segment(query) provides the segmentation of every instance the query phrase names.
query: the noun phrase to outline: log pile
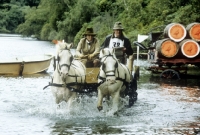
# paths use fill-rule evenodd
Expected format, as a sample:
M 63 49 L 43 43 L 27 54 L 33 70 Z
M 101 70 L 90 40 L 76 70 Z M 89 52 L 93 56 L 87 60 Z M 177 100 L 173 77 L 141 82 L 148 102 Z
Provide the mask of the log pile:
M 168 24 L 165 28 L 163 32 L 163 39 L 156 41 L 156 51 L 158 52 L 158 56 L 160 57 L 171 58 L 196 58 L 196 57 L 200 58 L 200 23 L 195 22 L 188 24 L 185 28 L 185 26 L 179 23 L 174 23 Z

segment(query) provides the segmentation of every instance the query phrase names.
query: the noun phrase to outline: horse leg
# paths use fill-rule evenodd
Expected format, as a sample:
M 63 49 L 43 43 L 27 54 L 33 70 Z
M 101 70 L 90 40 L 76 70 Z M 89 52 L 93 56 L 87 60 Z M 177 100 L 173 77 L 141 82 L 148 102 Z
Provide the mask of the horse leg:
M 129 103 L 129 107 L 134 106 L 132 105 L 136 102 L 137 98 L 137 94 L 138 95 L 136 91 L 137 89 L 137 81 L 138 80 L 134 79 L 129 83 L 127 90 L 128 89 Z
M 112 97 L 112 110 L 113 114 L 117 112 L 119 107 L 120 91 L 118 89 L 117 93 L 116 91 Z
M 110 95 L 106 95 L 104 103 L 105 101 L 109 107 L 110 105 L 111 107 Z
M 69 113 L 72 105 L 73 99 L 70 97 L 68 100 L 67 105 L 67 109 Z
M 56 99 L 55 103 L 56 101 L 57 109 L 61 108 L 60 107 L 60 103 L 59 105 L 60 102 L 56 97 L 55 101 Z
M 55 101 L 57 109 L 61 108 L 60 107 L 60 103 L 59 105 L 60 102 L 57 97 L 55 97 Z
M 117 115 L 118 108 L 119 102 L 119 98 L 120 96 L 118 91 L 116 92 L 111 95 L 112 99 L 112 104 L 111 109 L 107 114 L 107 116 L 110 116 Z
M 57 106 L 57 109 L 61 108 L 60 107 L 60 103 L 61 103 L 63 99 L 62 96 L 57 93 L 55 95 L 55 102 Z
M 98 87 L 98 95 L 97 108 L 99 111 L 103 110 L 102 102 L 103 100 L 103 95 L 100 89 Z
M 70 111 L 72 107 L 73 102 L 76 97 L 77 96 L 75 92 L 69 92 L 67 96 L 68 98 L 66 102 L 67 102 L 67 109 L 70 113 Z

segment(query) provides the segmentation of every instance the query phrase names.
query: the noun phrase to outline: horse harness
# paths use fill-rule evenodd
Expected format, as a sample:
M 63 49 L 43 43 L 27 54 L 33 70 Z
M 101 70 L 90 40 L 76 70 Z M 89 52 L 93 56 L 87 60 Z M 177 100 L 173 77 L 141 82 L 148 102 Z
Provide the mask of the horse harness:
M 69 71 L 73 60 L 73 57 L 74 56 L 70 57 L 70 64 L 64 64 L 60 65 L 59 61 L 60 63 L 60 58 L 57 54 L 58 67 L 59 71 L 58 69 L 59 74 L 60 74 L 59 70 L 61 70 L 61 68 L 65 66 L 68 67 Z M 61 51 L 66 50 L 70 52 L 70 50 L 66 48 Z M 55 58 L 55 60 L 56 60 L 56 59 Z M 55 69 L 54 68 L 54 70 L 55 70 Z
M 76 81 L 74 82 L 61 84 L 53 83 L 53 77 L 50 83 L 49 81 L 49 84 L 43 88 L 43 90 L 50 86 L 60 87 L 64 87 L 70 89 L 72 91 L 78 92 L 77 91 L 74 87 L 73 89 L 73 86 L 77 86 L 77 84 L 81 84 L 83 83 L 79 83 L 77 82 L 78 77 L 81 77 L 81 82 L 83 81 L 82 78 L 83 75 L 79 76 L 80 75 L 70 75 L 70 74 L 67 76 L 71 77 L 75 77 L 75 79 Z M 69 71 L 70 69 L 71 68 L 69 67 L 74 66 L 74 68 L 78 68 L 77 67 L 75 64 L 74 65 L 72 61 L 74 60 L 73 56 L 71 57 L 70 58 L 70 64 L 65 64 L 67 63 L 60 65 L 60 58 L 57 54 L 57 59 L 54 59 L 54 72 L 56 69 L 56 60 L 58 64 L 57 63 L 58 69 L 57 67 L 57 71 L 61 76 L 60 69 L 61 71 L 61 67 L 65 66 L 68 67 Z M 70 50 L 66 48 L 62 50 L 66 50 L 70 51 Z
M 43 90 L 50 86 L 61 87 L 67 88 L 71 91 L 74 92 L 83 93 L 87 93 L 91 92 L 96 91 L 98 87 L 106 81 L 106 77 L 112 75 L 106 75 L 108 76 L 104 77 L 98 75 L 97 78 L 103 81 L 100 82 L 98 83 L 89 84 L 85 82 L 83 83 L 78 83 L 77 80 L 78 77 L 82 77 L 83 76 L 74 75 L 70 75 L 70 74 L 67 76 L 74 77 L 76 78 L 76 82 L 67 83 L 61 84 L 53 83 L 53 77 L 52 80 L 48 85 L 43 88 Z M 59 69 L 61 69 L 61 67 L 66 66 L 70 69 L 70 68 L 72 65 L 76 68 L 77 66 L 74 64 L 72 62 L 74 58 L 72 56 L 70 59 L 70 64 L 63 64 L 61 65 L 59 64 L 60 58 L 58 55 L 56 60 L 55 58 L 54 60 L 54 70 L 56 70 L 56 63 L 55 61 L 59 61 L 57 62 L 58 64 L 58 69 Z M 117 62 L 115 66 L 116 69 L 118 74 L 118 77 L 116 77 L 116 80 L 119 80 L 123 82 L 123 85 L 126 85 L 127 84 L 126 80 L 126 76 L 125 74 L 125 79 L 119 77 L 119 73 L 118 66 L 119 63 L 116 61 Z M 108 55 L 103 56 L 106 57 L 105 59 L 108 57 L 113 57 L 115 59 L 113 56 L 113 55 L 110 54 Z M 73 87 L 76 86 L 81 86 L 78 89 Z M 63 50 L 70 50 L 66 48 L 66 49 Z M 59 70 L 58 71 L 59 75 L 60 74 Z
M 115 74 L 113 75 L 109 75 L 105 74 L 112 71 L 105 71 L 104 70 L 104 66 L 105 66 L 103 62 L 109 57 L 113 57 L 113 59 L 115 59 L 113 55 L 112 54 L 108 54 L 108 55 L 103 56 L 101 59 L 105 57 L 104 61 L 102 62 L 101 63 L 103 72 L 104 71 L 105 75 L 105 77 L 103 77 L 99 75 L 98 74 L 98 79 L 103 80 L 99 83 L 103 84 L 106 80 L 106 77 L 110 76 L 115 76 Z M 125 78 L 124 79 L 120 77 L 119 78 L 119 73 L 118 64 L 122 64 L 120 63 L 118 63 L 116 59 L 115 70 L 114 72 L 118 71 L 117 72 L 116 80 L 118 80 L 123 82 L 123 85 L 126 85 L 127 84 L 126 79 L 126 75 L 125 73 Z

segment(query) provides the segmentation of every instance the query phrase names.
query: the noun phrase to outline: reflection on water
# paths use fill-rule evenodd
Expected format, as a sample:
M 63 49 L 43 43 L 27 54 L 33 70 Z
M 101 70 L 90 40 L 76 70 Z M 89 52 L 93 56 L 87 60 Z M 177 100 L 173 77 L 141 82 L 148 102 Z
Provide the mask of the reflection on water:
M 52 129 L 53 129 L 52 133 L 70 134 L 125 134 L 125 130 L 124 132 L 123 129 L 118 128 L 109 126 L 107 123 L 107 122 L 96 120 L 98 121 L 94 121 L 86 122 L 88 120 L 83 119 L 79 119 L 76 121 L 73 120 L 71 123 L 69 123 L 66 121 L 60 121 L 53 126 Z M 84 122 L 79 122 L 82 121 Z M 84 125 L 86 126 L 83 126 Z
M 152 75 L 150 72 L 141 67 L 140 78 L 138 82 L 138 101 L 130 108 L 125 108 L 119 112 L 117 116 L 110 117 L 106 116 L 106 112 L 99 112 L 96 107 L 97 98 L 95 93 L 93 96 L 82 95 L 74 104 L 72 111 L 66 110 L 66 103 L 61 103 L 60 109 L 56 106 L 49 86 L 46 90 L 42 90 L 51 80 L 51 76 L 53 72 L 53 66 L 52 64 L 47 72 L 38 74 L 21 76 L 0 76 L 0 124 L 0 135 L 13 135 L 17 134 L 21 135 L 25 134 L 44 135 L 51 134 L 55 135 L 62 134 L 126 134 L 149 135 L 159 135 L 164 134 L 177 135 L 182 134 L 193 135 L 200 134 L 200 83 L 198 77 L 192 76 L 179 80 L 162 80 L 157 76 Z M 19 36 L 7 37 L 0 37 L 0 58 L 9 57 L 17 57 L 55 52 L 54 47 L 50 42 L 40 41 L 33 39 L 24 39 Z M 145 61 L 140 61 L 140 65 L 145 65 Z

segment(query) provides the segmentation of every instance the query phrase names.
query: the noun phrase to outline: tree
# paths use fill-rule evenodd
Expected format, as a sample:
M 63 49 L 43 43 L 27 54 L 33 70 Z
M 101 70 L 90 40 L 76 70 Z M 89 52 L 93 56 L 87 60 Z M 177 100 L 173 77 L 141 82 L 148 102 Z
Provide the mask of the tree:
M 24 16 L 27 10 L 26 6 L 24 6 L 24 2 L 27 3 L 27 0 L 0 0 L 0 18 L 1 16 L 0 25 L 0 32 L 13 33 L 14 33 L 18 25 L 24 22 Z M 39 0 L 35 0 L 36 1 L 34 2 L 39 4 Z M 29 1 L 30 3 L 30 0 Z
M 200 1 L 198 0 L 151 0 L 89 0 L 42 0 L 8 0 L 8 4 L 6 0 L 0 0 L 0 18 L 1 16 L 0 24 L 1 26 L 0 31 L 9 32 L 14 31 L 17 24 L 18 26 L 16 32 L 26 36 L 35 35 L 37 38 L 45 40 L 59 39 L 63 39 L 69 42 L 73 42 L 77 43 L 81 38 L 83 33 L 87 27 L 93 27 L 100 41 L 103 41 L 106 35 L 112 32 L 113 23 L 120 20 L 123 24 L 124 30 L 125 35 L 130 38 L 131 41 L 136 40 L 138 34 L 148 34 L 152 28 L 162 25 L 166 25 L 173 22 L 177 22 L 181 23 L 185 25 L 192 22 L 200 22 Z M 14 12 L 15 10 L 18 14 L 18 15 Z M 22 17 L 25 15 L 25 18 Z
M 25 5 L 28 6 L 33 7 L 37 7 L 39 5 L 40 1 L 41 0 L 23 0 Z

